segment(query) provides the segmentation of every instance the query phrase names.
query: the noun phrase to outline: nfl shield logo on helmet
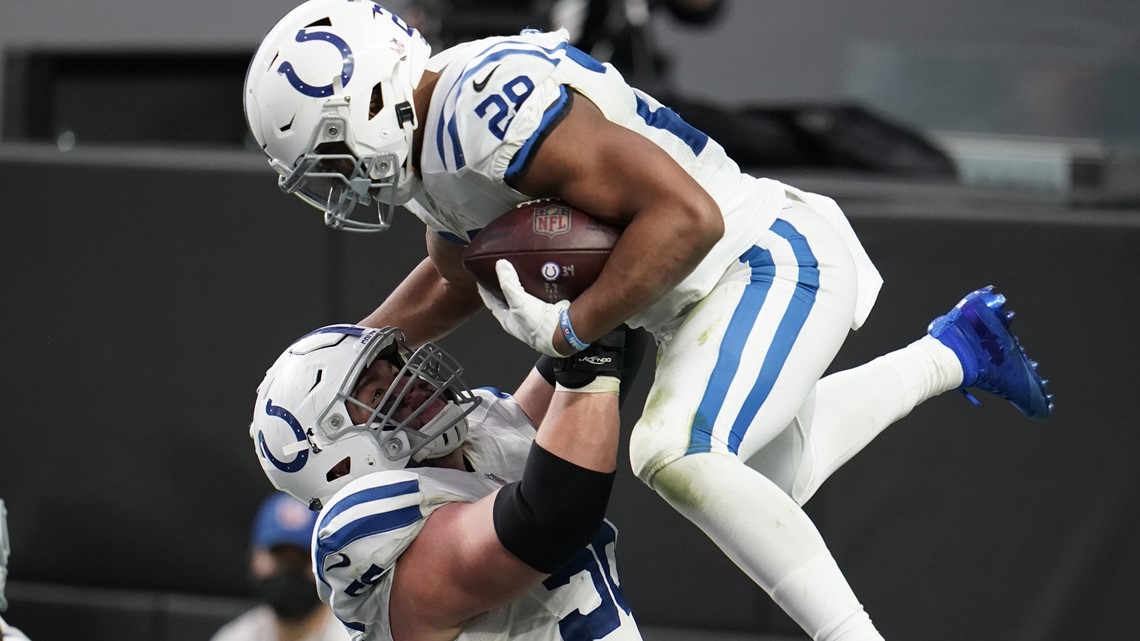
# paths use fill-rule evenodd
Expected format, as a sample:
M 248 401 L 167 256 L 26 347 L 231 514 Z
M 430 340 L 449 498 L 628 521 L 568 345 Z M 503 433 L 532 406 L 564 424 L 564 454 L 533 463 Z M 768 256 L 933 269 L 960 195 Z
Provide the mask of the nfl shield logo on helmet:
M 551 238 L 569 232 L 571 227 L 571 208 L 563 206 L 549 206 L 534 208 L 533 221 L 533 229 L 534 233 L 546 236 Z

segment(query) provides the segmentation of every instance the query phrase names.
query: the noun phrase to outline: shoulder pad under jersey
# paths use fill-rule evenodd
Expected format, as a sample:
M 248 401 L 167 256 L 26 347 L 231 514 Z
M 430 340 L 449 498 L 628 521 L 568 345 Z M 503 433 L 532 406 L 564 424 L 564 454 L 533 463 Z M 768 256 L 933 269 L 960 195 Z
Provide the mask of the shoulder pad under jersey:
M 474 170 L 488 177 L 500 177 L 504 170 L 502 157 L 507 149 L 512 155 L 541 123 L 528 120 L 516 121 L 516 116 L 529 101 L 551 102 L 557 96 L 547 91 L 534 91 L 544 84 L 571 50 L 562 31 L 487 39 L 485 47 L 477 51 L 469 49 L 463 53 L 471 56 L 466 60 L 455 60 L 450 64 L 463 66 L 444 74 L 440 81 L 447 83 L 433 99 L 443 99 L 443 106 L 432 126 L 437 134 L 435 142 L 440 157 L 448 171 Z
M 384 577 L 422 529 L 427 517 L 437 508 L 450 502 L 473 502 L 490 493 L 498 484 L 493 480 L 463 471 L 437 468 L 414 468 L 379 472 L 361 477 L 348 484 L 332 497 L 319 516 L 313 555 L 318 591 L 322 599 L 331 605 L 335 614 L 351 629 L 354 622 L 375 620 L 379 613 L 374 610 L 384 605 L 377 599 L 365 598 Z

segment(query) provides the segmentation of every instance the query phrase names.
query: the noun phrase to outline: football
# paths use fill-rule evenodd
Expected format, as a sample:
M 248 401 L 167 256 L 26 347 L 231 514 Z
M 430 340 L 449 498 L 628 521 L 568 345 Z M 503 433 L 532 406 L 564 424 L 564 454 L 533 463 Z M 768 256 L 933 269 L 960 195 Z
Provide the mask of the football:
M 481 285 L 503 298 L 494 267 L 497 260 L 506 259 L 514 266 L 525 291 L 547 302 L 574 299 L 597 278 L 621 232 L 619 228 L 603 222 L 556 199 L 543 199 L 523 203 L 499 217 L 478 232 L 463 254 L 463 264 Z

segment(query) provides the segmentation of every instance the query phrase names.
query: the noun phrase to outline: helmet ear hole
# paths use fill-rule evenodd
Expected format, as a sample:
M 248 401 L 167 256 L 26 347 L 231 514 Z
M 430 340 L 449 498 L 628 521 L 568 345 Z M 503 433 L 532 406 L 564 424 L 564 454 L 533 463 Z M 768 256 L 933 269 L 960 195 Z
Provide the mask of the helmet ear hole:
M 330 468 L 326 474 L 326 481 L 331 483 L 333 481 L 347 475 L 351 472 L 351 457 L 346 457 L 334 466 Z
M 371 93 L 368 120 L 374 119 L 382 110 L 384 105 L 382 82 L 378 82 L 374 86 Z

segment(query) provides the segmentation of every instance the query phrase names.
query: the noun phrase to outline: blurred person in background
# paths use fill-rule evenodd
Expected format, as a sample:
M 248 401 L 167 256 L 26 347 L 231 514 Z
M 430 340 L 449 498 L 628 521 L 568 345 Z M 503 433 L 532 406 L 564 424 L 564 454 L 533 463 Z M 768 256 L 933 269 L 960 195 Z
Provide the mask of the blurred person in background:
M 350 635 L 319 598 L 312 569 L 310 548 L 316 517 L 304 504 L 283 493 L 274 493 L 261 503 L 252 525 L 249 567 L 249 576 L 253 594 L 262 603 L 226 624 L 215 633 L 211 641 L 347 641 Z
M 4 502 L 0 498 L 0 612 L 6 612 L 8 606 L 5 594 L 8 560 L 10 552 L 10 546 L 7 525 L 7 514 Z M 10 625 L 0 616 L 0 638 L 4 641 L 28 641 L 27 637 L 19 630 Z
M 550 10 L 551 28 L 566 28 L 570 37 L 570 42 L 596 59 L 613 64 L 627 79 L 630 84 L 665 99 L 670 83 L 670 59 L 676 52 L 659 45 L 652 24 L 654 12 L 667 14 L 679 24 L 694 27 L 710 26 L 720 14 L 725 4 L 724 0 L 556 0 Z
M 730 7 L 728 0 L 394 0 L 383 5 L 418 29 L 437 51 L 474 39 L 521 32 L 524 28 L 566 29 L 570 43 L 599 61 L 612 64 L 630 85 L 650 94 L 680 114 L 684 120 L 720 143 L 731 158 L 749 170 L 786 169 L 829 169 L 956 182 L 957 170 L 948 155 L 923 132 L 846 101 L 835 103 L 802 101 L 774 103 L 764 88 L 757 103 L 728 104 L 716 97 L 696 94 L 677 86 L 673 67 L 688 52 L 661 35 L 662 20 L 695 31 L 715 29 Z M 717 67 L 727 71 L 753 62 L 737 58 L 722 61 Z
M 698 28 L 712 25 L 722 12 L 726 0 L 390 0 L 383 5 L 416 29 L 438 50 L 475 39 L 517 32 L 527 28 L 542 29 L 566 29 L 571 43 L 600 61 L 612 63 L 635 86 L 657 94 L 667 83 L 670 59 L 676 53 L 659 45 L 653 29 L 655 14 L 666 15 L 678 24 Z

